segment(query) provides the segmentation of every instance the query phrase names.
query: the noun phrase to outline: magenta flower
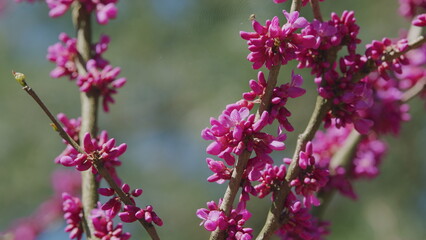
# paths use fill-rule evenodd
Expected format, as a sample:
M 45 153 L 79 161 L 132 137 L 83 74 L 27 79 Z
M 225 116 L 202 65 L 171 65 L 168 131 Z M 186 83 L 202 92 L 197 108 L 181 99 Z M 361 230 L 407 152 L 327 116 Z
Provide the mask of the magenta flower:
M 59 36 L 59 40 L 63 43 L 57 43 L 53 45 L 48 47 L 48 51 L 47 58 L 49 61 L 53 62 L 57 65 L 55 69 L 51 71 L 50 76 L 54 78 L 58 78 L 63 76 L 67 76 L 71 79 L 76 79 L 78 75 L 77 68 L 75 63 L 75 59 L 78 54 L 76 44 L 76 39 L 70 37 L 65 33 L 61 33 Z
M 297 34 L 296 31 L 307 26 L 308 24 L 307 20 L 299 15 L 297 11 L 291 13 L 283 12 L 288 22 L 281 27 L 280 26 L 278 17 L 274 17 L 272 20 L 267 20 L 265 26 L 263 26 L 254 19 L 252 21 L 253 28 L 256 32 L 240 32 L 240 36 L 247 41 L 247 43 L 251 52 L 247 58 L 250 62 L 253 62 L 253 69 L 258 69 L 264 65 L 269 69 L 273 66 L 284 64 L 291 60 L 296 58 L 298 52 L 305 48 L 310 48 L 315 46 L 315 37 L 311 35 Z
M 81 124 L 81 118 L 73 119 L 69 119 L 65 114 L 61 113 L 57 114 L 57 119 L 61 122 L 64 129 L 67 133 L 74 141 L 79 142 L 79 135 Z M 60 163 L 60 159 L 65 156 L 72 156 L 73 158 L 77 156 L 78 152 L 70 145 L 64 140 L 63 139 L 63 143 L 66 144 L 66 148 L 64 150 L 60 155 L 56 157 L 54 161 L 58 164 Z
M 209 179 L 206 179 L 210 182 L 216 182 L 220 184 L 224 183 L 225 181 L 230 179 L 232 174 L 232 169 L 226 167 L 224 163 L 221 161 L 216 161 L 210 158 L 206 158 L 206 161 L 209 168 L 214 174 L 207 178 Z
M 390 70 L 397 73 L 402 74 L 402 65 L 408 64 L 408 62 L 404 55 L 399 56 L 401 57 L 396 58 L 389 62 L 383 60 L 384 55 L 388 49 L 394 49 L 399 52 L 405 51 L 408 46 L 408 39 L 400 39 L 397 43 L 393 44 L 391 40 L 385 37 L 382 41 L 374 41 L 370 44 L 366 44 L 366 52 L 365 54 L 367 58 L 372 60 L 378 68 L 377 70 L 382 77 L 387 80 L 390 78 L 386 71 Z
M 228 238 L 226 239 L 246 240 L 250 240 L 254 237 L 252 235 L 253 229 L 251 228 L 245 228 L 244 225 L 250 218 L 251 217 L 251 213 L 246 209 L 245 208 L 245 203 L 241 201 L 238 205 L 237 209 L 232 209 L 227 222 L 227 234 Z
M 108 23 L 110 19 L 115 19 L 118 11 L 115 5 L 119 0 L 80 0 L 84 7 L 90 12 L 95 11 L 96 13 L 96 18 L 99 24 L 104 25 Z M 50 10 L 48 15 L 53 18 L 61 16 L 69 9 L 74 0 L 45 0 Z
M 114 67 L 108 65 L 101 69 L 98 69 L 97 65 L 95 60 L 89 60 L 86 66 L 87 70 L 87 74 L 84 76 L 79 76 L 77 84 L 82 92 L 87 92 L 93 89 L 98 90 L 103 97 L 103 108 L 105 112 L 109 111 L 108 103 L 114 103 L 114 100 L 111 95 L 117 93 L 117 89 L 122 87 L 126 83 L 126 79 L 122 78 L 116 79 L 120 72 L 121 71 L 119 67 L 112 68 Z
M 286 173 L 286 169 L 285 165 L 275 166 L 276 165 L 267 164 L 262 172 L 261 171 L 262 175 L 258 181 L 261 183 L 253 187 L 256 191 L 257 195 L 259 198 L 263 198 L 269 194 L 279 184 L 285 179 Z
M 373 92 L 374 103 L 372 107 L 361 111 L 361 115 L 365 118 L 372 120 L 374 124 L 372 128 L 377 134 L 386 134 L 391 133 L 395 135 L 399 133 L 402 123 L 410 120 L 409 105 L 401 102 L 403 93 L 399 87 L 400 83 L 395 78 L 391 78 L 388 80 L 383 79 L 376 73 L 372 73 L 365 79 L 373 84 Z
M 144 209 L 142 209 L 133 205 L 125 205 L 124 207 L 124 211 L 118 214 L 120 218 L 123 222 L 127 222 L 127 223 L 136 221 L 139 219 L 143 219 L 148 223 L 154 223 L 159 226 L 163 226 L 163 222 L 161 218 L 153 211 L 153 207 L 149 205 Z
M 308 208 L 312 205 L 319 206 L 320 204 L 319 200 L 315 197 L 315 193 L 319 191 L 323 187 L 327 184 L 329 173 L 328 169 L 323 169 L 316 165 L 316 161 L 313 154 L 312 142 L 308 142 L 306 146 L 305 151 L 301 151 L 299 157 L 299 166 L 301 170 L 298 177 L 290 182 L 291 186 L 295 187 L 295 192 L 298 194 L 303 196 L 303 203 L 306 208 Z M 284 159 L 285 163 L 289 164 L 291 161 L 291 159 Z
M 325 236 L 329 234 L 329 230 L 327 229 L 330 224 L 327 222 L 321 221 L 313 216 L 309 213 L 308 209 L 304 208 L 296 212 L 291 212 L 289 215 L 289 219 L 277 232 L 277 234 L 281 239 L 286 240 L 300 239 L 301 240 L 324 240 Z
M 207 202 L 207 205 L 208 209 L 203 209 L 205 208 L 198 209 L 196 214 L 199 218 L 203 220 L 200 224 L 200 225 L 204 225 L 205 229 L 208 231 L 213 231 L 217 229 L 218 227 L 220 230 L 224 230 L 227 228 L 227 224 L 226 217 L 223 211 L 221 211 L 219 207 L 222 201 L 220 200 L 219 199 L 219 204 L 217 204 L 213 201 Z
M 387 152 L 387 148 L 385 143 L 377 139 L 377 136 L 371 135 L 366 139 L 365 139 L 359 144 L 353 164 L 352 174 L 354 178 L 369 178 L 371 179 L 375 177 L 379 174 L 379 166 L 385 153 Z
M 288 120 L 288 117 L 292 115 L 289 110 L 285 106 L 287 102 L 288 98 L 296 98 L 301 96 L 305 94 L 305 89 L 301 88 L 303 82 L 303 78 L 299 75 L 295 75 L 293 71 L 291 82 L 274 88 L 273 93 L 271 104 L 271 109 L 269 112 L 268 124 L 272 124 L 272 123 L 276 118 L 281 126 L 288 131 L 293 131 L 294 129 Z M 249 84 L 252 91 L 244 93 L 243 96 L 247 101 L 256 101 L 255 99 L 257 98 L 261 100 L 266 90 L 266 83 L 265 78 L 263 72 L 260 71 L 258 74 L 258 81 L 250 80 Z
M 63 201 L 63 205 L 64 217 L 68 225 L 65 229 L 65 232 L 69 232 L 69 238 L 72 239 L 76 238 L 74 239 L 80 240 L 82 236 L 83 231 L 82 224 L 82 216 L 83 218 L 82 205 L 80 199 L 76 197 L 72 197 L 71 195 L 67 193 L 63 193 L 62 195 Z
M 72 80 L 76 79 L 78 76 L 77 68 L 75 63 L 78 53 L 76 45 L 76 38 L 71 38 L 65 33 L 60 33 L 59 38 L 60 42 L 48 47 L 47 59 L 52 62 L 56 63 L 56 68 L 50 72 L 51 77 L 56 78 L 67 76 Z M 93 57 L 96 62 L 96 66 L 100 68 L 104 68 L 108 64 L 107 60 L 103 59 L 102 54 L 108 49 L 108 45 L 110 41 L 109 37 L 105 35 L 101 35 L 99 42 L 92 45 Z
M 412 22 L 413 25 L 417 26 L 422 27 L 426 26 L 426 14 L 421 14 L 417 16 Z
M 98 207 L 92 210 L 90 218 L 92 219 L 93 225 L 95 229 L 94 235 L 102 240 L 127 240 L 131 238 L 131 234 L 123 231 L 123 226 L 120 222 L 115 228 L 113 222 L 113 218 L 109 211 L 104 211 Z
M 100 3 L 96 5 L 96 16 L 98 23 L 103 25 L 108 24 L 109 20 L 111 19 L 115 19 L 117 15 L 118 11 L 118 10 L 115 5 L 115 1 L 108 0 L 111 3 L 105 4 Z M 103 1 L 106 2 L 108 1 Z
M 122 155 L 126 150 L 128 146 L 124 143 L 118 146 L 115 146 L 115 139 L 108 139 L 107 131 L 103 131 L 100 136 L 98 140 L 91 138 L 89 133 L 85 133 L 83 141 L 83 148 L 86 153 L 78 153 L 76 156 L 72 155 L 63 156 L 60 160 L 60 163 L 65 166 L 75 166 L 77 170 L 84 171 L 90 169 L 93 173 L 97 173 L 97 169 L 93 167 L 93 161 L 97 160 L 101 161 L 104 166 L 111 174 L 114 179 L 118 182 L 120 182 L 115 172 L 115 167 L 121 165 L 121 161 L 117 158 Z
M 116 216 L 119 212 L 121 210 L 122 204 L 119 197 L 117 196 L 112 188 L 99 188 L 98 191 L 101 195 L 110 197 L 111 195 L 112 197 L 106 203 L 102 205 L 101 209 L 104 210 L 109 210 L 112 218 Z M 128 195 L 131 201 L 135 204 L 134 198 L 132 197 L 138 197 L 143 193 L 143 189 L 134 189 L 131 193 L 130 190 L 130 186 L 127 184 L 123 184 L 121 187 L 124 193 Z
M 61 16 L 69 9 L 74 0 L 46 0 L 46 2 L 50 10 L 49 12 L 49 16 L 53 18 Z

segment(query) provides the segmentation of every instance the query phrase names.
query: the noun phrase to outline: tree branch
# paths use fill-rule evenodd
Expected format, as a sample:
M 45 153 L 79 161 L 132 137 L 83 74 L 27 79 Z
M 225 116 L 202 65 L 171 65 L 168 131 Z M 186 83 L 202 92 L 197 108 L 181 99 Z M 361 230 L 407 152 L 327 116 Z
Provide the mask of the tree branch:
M 29 87 L 25 81 L 25 77 L 22 73 L 18 73 L 12 72 L 16 80 L 22 85 L 24 90 L 31 96 L 42 109 L 52 122 L 51 124 L 55 131 L 57 131 L 61 137 L 77 151 L 82 154 L 87 154 L 79 144 L 72 138 L 68 135 L 60 124 L 31 87 Z M 93 159 L 93 165 L 97 170 L 100 175 L 106 180 L 109 185 L 115 192 L 123 203 L 127 205 L 134 205 L 127 194 L 117 184 L 109 173 L 104 167 L 102 163 L 101 159 Z M 150 236 L 154 240 L 158 240 L 160 239 L 153 224 L 147 222 L 143 219 L 139 219 L 139 221 L 146 230 Z M 90 172 L 89 170 L 85 172 Z
M 319 1 L 317 0 L 310 0 L 310 3 L 312 8 L 313 14 L 315 19 L 320 20 L 318 21 L 323 22 L 323 20 L 320 8 Z
M 91 35 L 91 13 L 87 11 L 85 5 L 79 1 L 75 1 L 72 6 L 73 7 L 72 16 L 73 22 L 76 30 L 77 38 L 77 44 L 78 56 L 76 60 L 76 63 L 79 75 L 86 75 L 86 62 L 92 58 L 91 54 L 92 52 L 91 48 L 92 44 Z M 97 239 L 91 233 L 95 231 L 90 217 L 92 209 L 96 208 L 99 197 L 97 190 L 99 187 L 99 183 L 96 179 L 95 175 L 89 171 L 85 171 L 81 173 L 82 175 L 82 198 L 84 226 L 85 232 L 88 239 Z M 92 90 L 88 92 L 81 92 L 80 96 L 81 100 L 81 112 L 82 121 L 80 135 L 80 139 L 83 139 L 84 133 L 89 132 L 93 138 L 97 136 L 97 128 L 99 92 L 96 90 Z
M 228 217 L 233 207 L 233 203 L 238 192 L 240 187 L 243 174 L 249 159 L 251 155 L 250 151 L 245 150 L 239 157 L 233 172 L 221 205 L 221 209 Z M 264 111 L 268 111 L 270 108 L 273 90 L 275 88 L 281 65 L 277 65 L 272 67 L 269 72 L 265 93 L 261 99 L 260 105 L 258 110 L 256 114 L 256 120 L 258 120 Z M 213 231 L 210 237 L 210 240 L 222 240 L 226 239 L 226 231 L 218 229 Z

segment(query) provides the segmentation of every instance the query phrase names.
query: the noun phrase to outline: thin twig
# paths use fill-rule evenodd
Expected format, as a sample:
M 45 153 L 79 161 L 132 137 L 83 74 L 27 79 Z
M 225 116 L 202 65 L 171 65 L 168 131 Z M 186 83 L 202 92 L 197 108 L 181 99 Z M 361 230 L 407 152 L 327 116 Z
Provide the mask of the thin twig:
M 67 134 L 61 125 L 56 119 L 37 94 L 32 88 L 28 86 L 25 80 L 25 76 L 21 73 L 17 73 L 13 72 L 16 80 L 22 85 L 24 90 L 31 96 L 53 123 L 52 126 L 54 130 L 58 132 L 61 137 L 77 151 L 82 154 L 87 154 L 84 149 L 80 147 L 76 141 Z M 127 205 L 134 205 L 127 194 L 121 189 L 113 179 L 111 175 L 103 165 L 101 159 L 93 159 L 93 165 L 101 176 L 106 180 L 109 185 L 115 192 L 119 197 L 122 202 Z M 160 239 L 153 224 L 147 222 L 143 219 L 139 219 L 139 221 L 146 230 L 150 236 L 154 240 L 158 240 Z

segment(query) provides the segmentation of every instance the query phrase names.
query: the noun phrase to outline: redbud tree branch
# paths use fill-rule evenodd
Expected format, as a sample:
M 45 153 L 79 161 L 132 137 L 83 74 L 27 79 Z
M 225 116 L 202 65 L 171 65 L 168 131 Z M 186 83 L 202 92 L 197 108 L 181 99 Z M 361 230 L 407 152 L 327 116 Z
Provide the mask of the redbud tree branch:
M 318 95 L 314 111 L 304 132 L 299 135 L 295 151 L 285 179 L 276 189 L 274 192 L 276 197 L 271 205 L 266 221 L 260 233 L 256 239 L 258 240 L 265 239 L 269 239 L 273 234 L 283 223 L 286 218 L 284 211 L 285 200 L 290 190 L 289 183 L 297 177 L 300 170 L 298 164 L 299 156 L 300 152 L 304 149 L 308 141 L 312 140 L 320 126 L 327 112 L 331 109 L 332 105 L 328 100 Z M 409 45 L 405 50 L 400 52 L 393 49 L 389 51 L 384 55 L 382 60 L 388 62 L 399 57 L 409 51 L 423 45 L 426 41 L 425 36 L 421 36 L 409 43 Z M 365 64 L 365 68 L 361 72 L 354 74 L 352 81 L 355 82 L 359 81 L 373 71 L 377 69 L 377 66 L 370 60 Z M 327 52 L 325 56 L 334 56 L 332 57 L 328 57 L 329 62 L 333 63 L 336 59 L 336 54 L 339 49 L 335 48 Z M 291 5 L 293 10 L 295 5 Z
M 91 14 L 80 1 L 74 1 L 73 6 L 72 17 L 77 36 L 77 43 L 78 57 L 76 61 L 77 68 L 79 75 L 86 75 L 86 62 L 92 58 L 91 53 L 92 41 L 91 18 Z M 85 171 L 81 173 L 82 175 L 82 194 L 83 216 L 83 224 L 86 235 L 89 239 L 98 239 L 91 235 L 94 231 L 93 223 L 90 221 L 90 217 L 92 209 L 96 208 L 99 197 L 97 190 L 99 187 L 99 183 L 96 179 L 95 174 L 89 171 Z M 93 89 L 88 92 L 81 92 L 80 96 L 81 100 L 81 116 L 82 120 L 80 134 L 80 139 L 83 139 L 83 137 L 86 132 L 90 133 L 92 137 L 96 137 L 97 133 L 97 128 L 99 92 L 95 89 Z
M 236 165 L 234 169 L 222 202 L 221 206 L 221 210 L 228 216 L 232 209 L 235 198 L 238 192 L 240 187 L 243 174 L 249 159 L 251 155 L 251 151 L 244 150 L 242 154 L 238 158 Z M 258 120 L 264 111 L 269 111 L 270 108 L 273 90 L 276 86 L 279 73 L 281 65 L 277 65 L 272 67 L 269 72 L 266 89 L 264 95 L 262 96 L 259 108 L 256 114 L 256 119 Z M 226 231 L 218 229 L 213 231 L 210 237 L 210 240 L 222 240 L 226 239 Z
M 346 172 L 348 172 L 350 168 L 355 157 L 356 149 L 364 136 L 359 134 L 356 130 L 352 130 L 350 134 L 344 144 L 334 155 L 331 160 L 329 169 L 331 174 L 334 174 L 335 169 L 339 166 L 345 167 Z M 321 200 L 321 205 L 313 209 L 313 213 L 317 218 L 322 218 L 326 210 L 329 205 L 335 194 L 336 190 L 333 190 L 325 192 L 321 191 L 317 194 Z M 412 87 L 402 94 L 401 103 L 406 103 L 415 97 L 426 88 L 426 79 L 421 79 Z M 407 39 L 412 42 L 421 39 L 422 29 L 423 28 L 411 25 L 409 31 L 407 35 Z M 422 43 L 417 43 L 411 44 L 411 49 L 422 45 Z M 390 53 L 388 56 L 392 56 Z
M 51 124 L 55 131 L 57 131 L 61 137 L 77 151 L 82 154 L 87 154 L 81 146 L 72 138 L 68 135 L 61 125 L 56 119 L 50 111 L 32 88 L 28 86 L 25 80 L 25 76 L 23 74 L 14 72 L 15 79 L 20 83 L 23 88 L 36 102 L 42 109 L 52 122 Z M 129 196 L 117 184 L 107 170 L 103 165 L 101 159 L 93 159 L 93 165 L 101 176 L 104 178 L 109 185 L 115 192 L 123 203 L 127 205 L 134 205 Z M 145 221 L 145 219 L 138 219 L 138 220 L 148 233 L 153 240 L 160 240 L 160 239 L 153 224 Z

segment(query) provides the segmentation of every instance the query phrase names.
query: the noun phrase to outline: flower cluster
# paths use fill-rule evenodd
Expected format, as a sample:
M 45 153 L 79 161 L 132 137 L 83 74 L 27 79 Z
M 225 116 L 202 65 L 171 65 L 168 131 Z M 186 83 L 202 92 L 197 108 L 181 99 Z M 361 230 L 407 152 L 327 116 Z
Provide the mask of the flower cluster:
M 131 234 L 123 231 L 123 226 L 120 222 L 116 227 L 114 227 L 113 218 L 114 218 L 110 211 L 104 211 L 98 207 L 92 210 L 90 217 L 93 223 L 94 229 L 95 230 L 94 235 L 102 240 L 127 240 L 131 238 Z
M 69 37 L 66 33 L 62 33 L 59 35 L 59 39 L 62 43 L 59 42 L 53 45 L 48 47 L 47 59 L 52 62 L 53 62 L 57 65 L 56 68 L 51 71 L 50 76 L 54 78 L 58 78 L 60 77 L 67 76 L 71 79 L 76 79 L 78 75 L 77 69 L 75 61 L 78 54 L 76 43 L 76 39 Z
M 94 161 L 99 161 L 104 165 L 102 166 L 106 168 L 117 183 L 121 182 L 116 173 L 115 168 L 117 166 L 121 166 L 121 161 L 117 158 L 120 156 L 126 151 L 127 145 L 124 143 L 118 146 L 115 145 L 115 139 L 113 138 L 109 139 L 106 131 L 102 131 L 98 139 L 92 139 L 89 133 L 85 133 L 83 140 L 83 149 L 85 153 L 72 154 L 63 156 L 59 159 L 61 164 L 68 167 L 75 166 L 77 170 L 84 171 L 90 169 L 93 173 L 97 173 L 97 169 L 94 165 Z
M 296 31 L 307 26 L 309 22 L 304 18 L 299 16 L 299 12 L 295 11 L 296 12 L 289 13 L 284 10 L 283 13 L 288 22 L 281 27 L 279 23 L 279 19 L 275 16 L 272 20 L 267 20 L 265 26 L 262 25 L 254 19 L 252 21 L 253 28 L 256 32 L 247 32 L 241 31 L 240 35 L 243 39 L 247 40 L 248 48 L 251 52 L 246 59 L 253 63 L 253 68 L 258 69 L 264 65 L 269 69 L 273 66 L 285 64 L 289 61 L 294 59 L 297 57 L 297 53 L 306 48 L 311 48 L 315 46 L 316 41 L 315 36 L 296 33 Z
M 398 136 L 402 123 L 410 120 L 410 114 L 408 113 L 409 105 L 402 102 L 403 93 L 400 87 L 400 81 L 393 77 L 386 80 L 377 73 L 372 73 L 363 80 L 367 81 L 371 83 L 373 91 L 373 98 L 374 104 L 369 108 L 362 111 L 361 114 L 364 118 L 372 120 L 374 124 L 372 128 L 377 134 L 387 134 L 391 133 Z
M 84 1 L 80 1 L 89 13 L 90 12 L 95 11 L 97 20 L 99 24 L 108 24 L 109 20 L 116 18 L 118 10 L 115 5 L 119 0 L 86 0 Z M 50 10 L 48 15 L 53 18 L 61 16 L 69 9 L 75 0 L 45 0 Z
M 305 94 L 306 90 L 300 87 L 303 82 L 303 78 L 299 75 L 295 75 L 293 71 L 291 82 L 282 85 L 274 88 L 272 95 L 271 106 L 269 113 L 268 124 L 271 124 L 276 118 L 280 124 L 280 126 L 290 132 L 294 130 L 293 126 L 291 124 L 288 119 L 291 115 L 290 111 L 285 107 L 287 103 L 288 98 L 296 98 L 301 96 Z M 248 101 L 252 101 L 257 98 L 262 99 L 266 91 L 267 84 L 264 75 L 261 71 L 258 74 L 258 81 L 250 80 L 249 85 L 252 90 L 243 94 L 243 98 Z
M 101 188 L 98 190 L 101 195 L 111 197 L 107 202 L 101 206 L 101 209 L 105 211 L 109 211 L 112 217 L 118 215 L 123 222 L 133 222 L 139 219 L 143 219 L 149 223 L 153 222 L 159 226 L 163 225 L 162 221 L 154 211 L 152 206 L 148 206 L 144 209 L 137 207 L 135 202 L 134 197 L 139 197 L 143 193 L 143 189 L 135 189 L 130 192 L 130 186 L 127 184 L 122 184 L 121 189 L 129 198 L 133 205 L 125 205 L 122 211 L 122 203 L 119 197 L 115 195 L 115 191 L 111 188 Z
M 107 112 L 109 111 L 109 103 L 113 103 L 115 102 L 111 95 L 117 93 L 117 89 L 122 87 L 126 82 L 126 78 L 121 78 L 117 79 L 117 77 L 120 73 L 121 69 L 118 67 L 113 68 L 111 65 L 107 65 L 103 68 L 99 69 L 95 60 L 91 59 L 86 63 L 87 75 L 79 76 L 77 84 L 82 92 L 87 92 L 94 89 L 99 91 L 103 98 L 102 103 L 104 111 Z
M 376 177 L 379 172 L 378 168 L 387 149 L 385 143 L 379 140 L 376 134 L 372 133 L 362 139 L 356 148 L 351 163 L 348 167 L 338 166 L 334 169 L 330 169 L 331 172 L 330 179 L 327 184 L 323 189 L 326 191 L 330 191 L 332 189 L 336 189 L 345 196 L 355 199 L 356 195 L 350 181 L 352 179 L 368 178 L 370 179 Z M 319 167 L 323 169 L 329 169 L 332 157 L 343 145 L 348 138 L 350 133 L 353 129 L 352 125 L 348 125 L 344 128 L 338 128 L 334 125 L 332 125 L 325 132 L 318 131 L 313 140 L 313 156 L 319 159 Z
M 52 70 L 50 75 L 54 78 L 57 78 L 67 76 L 72 80 L 77 79 L 77 84 L 82 92 L 87 92 L 93 90 L 99 91 L 99 93 L 103 98 L 103 108 L 105 112 L 109 112 L 109 103 L 114 103 L 113 94 L 117 93 L 117 89 L 122 87 L 126 82 L 125 78 L 117 78 L 121 70 L 119 67 L 112 67 L 101 55 L 107 50 L 110 39 L 107 35 L 102 35 L 98 43 L 93 44 L 92 49 L 92 59 L 86 63 L 86 67 L 87 73 L 84 75 L 79 75 L 75 61 L 77 60 L 78 53 L 76 45 L 76 39 L 70 37 L 64 33 L 60 33 L 59 40 L 63 43 L 57 43 L 49 47 L 47 56 L 48 60 L 56 64 L 56 68 Z
M 65 232 L 69 232 L 69 238 L 71 239 L 75 239 L 80 240 L 82 236 L 83 231 L 82 222 L 83 213 L 82 210 L 82 204 L 79 198 L 71 196 L 70 194 L 64 192 L 62 195 L 63 201 L 63 205 L 64 217 L 68 225 L 65 229 Z
M 315 157 L 313 155 L 313 150 L 312 143 L 308 141 L 305 151 L 301 151 L 299 155 L 299 162 L 298 164 L 301 170 L 298 176 L 290 182 L 290 186 L 294 187 L 297 194 L 303 196 L 303 203 L 304 207 L 308 208 L 312 205 L 319 206 L 320 204 L 319 200 L 315 197 L 315 193 L 319 191 L 323 187 L 327 184 L 329 174 L 328 169 L 319 168 L 316 163 Z M 291 163 L 292 159 L 285 158 L 284 161 L 287 165 Z
M 202 208 L 197 210 L 197 216 L 203 220 L 200 225 L 204 225 L 205 229 L 209 231 L 214 231 L 217 229 L 223 230 L 227 230 L 227 239 L 246 240 L 252 239 L 252 234 L 253 230 L 250 228 L 244 228 L 245 222 L 251 217 L 251 213 L 246 209 L 245 210 L 244 204 L 239 204 L 238 209 L 232 209 L 230 215 L 227 217 L 220 207 L 222 200 L 219 200 L 219 204 L 217 204 L 213 201 L 207 203 L 208 209 Z
M 408 64 L 407 60 L 404 55 L 402 55 L 390 61 L 386 59 L 386 53 L 391 50 L 397 53 L 405 51 L 408 47 L 408 39 L 403 39 L 399 40 L 396 44 L 393 44 L 391 39 L 385 38 L 381 41 L 374 40 L 371 44 L 366 44 L 366 52 L 365 54 L 368 60 L 372 60 L 377 67 L 377 70 L 381 77 L 382 77 L 388 81 L 390 77 L 386 71 L 392 71 L 400 74 L 402 72 L 401 65 Z
M 263 198 L 268 195 L 274 190 L 277 185 L 285 179 L 286 173 L 286 166 L 283 164 L 279 166 L 274 165 L 270 164 L 266 164 L 265 169 L 261 172 L 262 176 L 257 181 L 261 183 L 253 187 L 257 191 L 255 192 L 259 198 Z

